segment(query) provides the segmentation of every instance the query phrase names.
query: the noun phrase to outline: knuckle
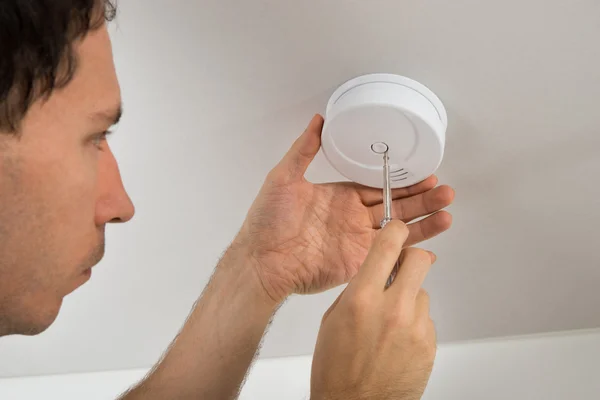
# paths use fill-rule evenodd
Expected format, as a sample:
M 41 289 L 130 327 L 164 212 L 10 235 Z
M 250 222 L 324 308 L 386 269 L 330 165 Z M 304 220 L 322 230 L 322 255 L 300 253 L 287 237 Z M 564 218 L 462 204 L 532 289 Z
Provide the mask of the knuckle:
M 418 353 L 422 355 L 425 360 L 430 361 L 434 361 L 437 351 L 435 328 L 433 321 L 429 318 L 426 318 L 415 324 L 412 329 L 410 338 L 412 346 Z
M 285 185 L 289 179 L 289 172 L 284 169 L 281 165 L 277 165 L 268 172 L 264 181 L 264 184 L 277 187 L 278 186 Z
M 386 327 L 390 329 L 405 329 L 410 328 L 412 321 L 412 316 L 404 310 L 400 309 L 398 311 L 386 313 L 384 321 Z
M 428 355 L 435 354 L 436 347 L 435 345 L 435 341 L 431 339 L 432 335 L 431 334 L 432 327 L 428 321 L 423 322 L 415 324 L 412 328 L 410 332 L 410 340 L 412 345 L 420 352 Z
M 349 297 L 346 305 L 348 312 L 350 316 L 353 321 L 362 320 L 370 310 L 372 300 L 368 294 L 364 292 L 356 292 L 353 296 Z
M 421 288 L 418 293 L 418 298 L 420 301 L 424 301 L 429 302 L 430 298 L 430 296 L 428 292 L 425 289 Z
M 281 175 L 277 169 L 273 169 L 269 171 L 269 172 L 266 176 L 264 182 L 264 184 L 268 185 L 272 185 L 278 183 L 281 179 Z
M 410 340 L 412 344 L 416 347 L 423 347 L 426 341 L 425 339 L 426 331 L 425 327 L 421 324 L 415 324 L 410 331 Z

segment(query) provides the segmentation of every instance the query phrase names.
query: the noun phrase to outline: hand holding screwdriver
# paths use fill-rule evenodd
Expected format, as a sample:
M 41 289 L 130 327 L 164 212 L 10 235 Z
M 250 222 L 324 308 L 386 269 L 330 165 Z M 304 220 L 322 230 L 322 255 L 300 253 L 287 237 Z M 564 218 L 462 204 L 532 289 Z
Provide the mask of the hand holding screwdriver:
M 402 221 L 392 220 L 380 232 L 359 272 L 325 314 L 323 318 L 314 355 L 311 385 L 311 400 L 385 400 L 389 399 L 406 400 L 418 400 L 422 396 L 431 372 L 436 352 L 436 336 L 434 326 L 429 314 L 429 297 L 421 287 L 435 257 L 432 253 L 414 248 L 402 249 L 408 234 L 408 229 Z M 403 251 L 397 275 L 388 289 L 384 288 L 384 283 L 389 279 L 390 271 Z

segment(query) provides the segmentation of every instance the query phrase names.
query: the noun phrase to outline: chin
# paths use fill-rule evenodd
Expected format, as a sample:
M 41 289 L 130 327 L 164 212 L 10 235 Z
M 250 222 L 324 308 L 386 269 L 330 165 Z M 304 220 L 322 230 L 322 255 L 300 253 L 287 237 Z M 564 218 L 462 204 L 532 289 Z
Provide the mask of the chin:
M 57 302 L 47 302 L 44 307 L 31 314 L 36 319 L 34 320 L 22 323 L 23 327 L 20 331 L 14 333 L 26 336 L 33 336 L 38 335 L 46 331 L 55 321 L 62 305 L 62 298 Z

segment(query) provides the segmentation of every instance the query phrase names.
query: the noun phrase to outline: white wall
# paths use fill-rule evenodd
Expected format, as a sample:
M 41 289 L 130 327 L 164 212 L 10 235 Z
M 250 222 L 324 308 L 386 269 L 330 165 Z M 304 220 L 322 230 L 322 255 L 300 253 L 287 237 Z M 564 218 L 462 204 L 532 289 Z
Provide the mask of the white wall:
M 424 400 L 566 400 L 592 399 L 600 397 L 600 366 L 600 331 L 581 332 L 445 345 L 440 346 L 433 374 Z M 15 400 L 51 399 L 72 400 L 102 400 L 114 398 L 145 374 L 146 370 L 133 370 L 98 373 L 31 378 L 17 378 L 0 380 L 0 398 Z M 309 398 L 309 387 L 311 357 L 298 357 L 260 360 L 254 368 L 241 396 L 241 400 L 303 400 Z

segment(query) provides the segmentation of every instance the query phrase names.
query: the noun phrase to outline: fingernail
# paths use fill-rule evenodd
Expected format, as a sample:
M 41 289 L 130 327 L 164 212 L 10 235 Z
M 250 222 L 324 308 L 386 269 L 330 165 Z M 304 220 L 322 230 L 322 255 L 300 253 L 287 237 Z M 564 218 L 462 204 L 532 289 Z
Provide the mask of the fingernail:
M 427 251 L 429 254 L 431 258 L 432 264 L 436 262 L 437 258 L 437 257 L 433 252 L 429 251 Z

